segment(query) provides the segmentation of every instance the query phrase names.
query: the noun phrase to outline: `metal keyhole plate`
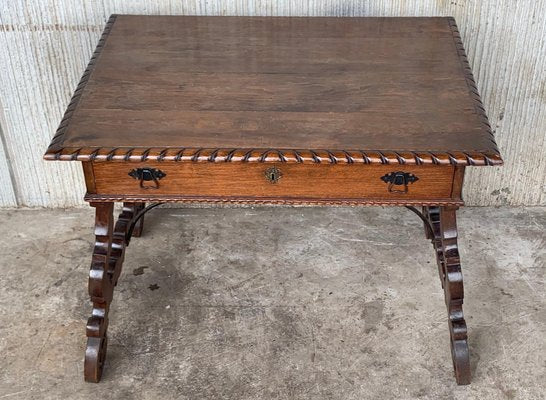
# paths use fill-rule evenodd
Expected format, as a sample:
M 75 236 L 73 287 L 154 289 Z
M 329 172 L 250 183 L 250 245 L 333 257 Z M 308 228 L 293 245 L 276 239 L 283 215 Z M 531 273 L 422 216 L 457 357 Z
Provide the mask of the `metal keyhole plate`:
M 269 167 L 265 172 L 265 176 L 268 181 L 272 183 L 277 183 L 282 176 L 281 172 L 278 168 L 274 167 Z

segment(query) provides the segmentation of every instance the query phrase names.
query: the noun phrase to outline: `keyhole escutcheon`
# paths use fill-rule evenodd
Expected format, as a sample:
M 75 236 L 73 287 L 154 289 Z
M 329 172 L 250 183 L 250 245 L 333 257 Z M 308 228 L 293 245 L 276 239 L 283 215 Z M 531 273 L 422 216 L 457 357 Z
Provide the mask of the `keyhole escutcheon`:
M 282 176 L 282 172 L 276 167 L 271 167 L 267 169 L 266 168 L 265 175 L 266 179 L 270 182 L 273 183 L 277 183 Z

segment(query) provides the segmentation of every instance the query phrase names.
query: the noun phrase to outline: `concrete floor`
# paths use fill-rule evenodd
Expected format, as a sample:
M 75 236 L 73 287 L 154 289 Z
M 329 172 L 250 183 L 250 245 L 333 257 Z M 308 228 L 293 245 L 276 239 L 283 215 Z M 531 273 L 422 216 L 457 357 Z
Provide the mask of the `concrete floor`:
M 459 213 L 460 244 L 466 291 L 465 313 L 469 329 L 473 382 L 471 386 L 457 387 L 452 374 L 445 306 L 430 243 L 424 237 L 421 221 L 409 211 L 399 208 L 272 208 L 157 209 L 147 215 L 145 235 L 132 241 L 112 306 L 107 365 L 101 384 L 83 383 L 84 324 L 90 313 L 86 282 L 93 240 L 91 209 L 1 211 L 0 277 L 0 399 L 396 399 L 545 399 L 546 386 L 545 246 L 546 208 L 463 208 Z

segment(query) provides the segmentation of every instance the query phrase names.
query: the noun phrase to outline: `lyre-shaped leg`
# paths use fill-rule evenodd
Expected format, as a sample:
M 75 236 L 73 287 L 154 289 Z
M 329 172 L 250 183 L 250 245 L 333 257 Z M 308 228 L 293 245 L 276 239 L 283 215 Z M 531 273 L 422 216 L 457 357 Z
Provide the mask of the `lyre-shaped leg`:
M 448 312 L 448 321 L 450 333 L 451 349 L 456 380 L 459 385 L 469 384 L 471 380 L 470 364 L 467 337 L 467 329 L 463 314 L 463 300 L 464 296 L 463 279 L 458 248 L 457 237 L 456 214 L 457 207 L 442 206 L 444 207 L 426 207 L 423 211 L 431 226 L 434 237 L 431 239 L 436 252 L 440 278 L 445 295 L 445 300 Z
M 86 381 L 93 382 L 100 381 L 106 354 L 107 344 L 108 315 L 114 288 L 120 275 L 126 246 L 126 235 L 128 227 L 140 206 L 139 203 L 124 203 L 122 212 L 114 226 L 113 212 L 114 203 L 90 203 L 96 208 L 95 231 L 95 243 L 89 275 L 89 294 L 93 305 L 92 316 L 88 319 L 86 332 L 87 338 L 87 343 L 84 366 L 84 377 Z

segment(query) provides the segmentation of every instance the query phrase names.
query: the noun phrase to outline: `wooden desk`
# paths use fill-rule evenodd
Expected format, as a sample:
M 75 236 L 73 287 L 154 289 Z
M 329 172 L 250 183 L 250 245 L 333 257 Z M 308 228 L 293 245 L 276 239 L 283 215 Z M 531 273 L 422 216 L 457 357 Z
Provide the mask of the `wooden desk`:
M 130 238 L 141 234 L 144 213 L 161 202 L 265 203 L 319 205 L 382 205 L 407 206 L 424 220 L 425 233 L 434 246 L 446 302 L 455 375 L 459 384 L 470 383 L 467 330 L 462 310 L 463 284 L 457 244 L 456 209 L 464 203 L 461 196 L 465 167 L 503 164 L 489 125 L 453 18 L 303 18 L 144 16 L 111 16 L 99 43 L 45 156 L 47 160 L 82 161 L 87 187 L 86 199 L 96 209 L 95 242 L 88 287 L 94 309 L 87 325 L 87 348 L 85 358 L 85 380 L 99 382 L 107 346 L 108 312 Z M 123 210 L 116 222 L 113 215 L 113 202 L 123 202 Z

